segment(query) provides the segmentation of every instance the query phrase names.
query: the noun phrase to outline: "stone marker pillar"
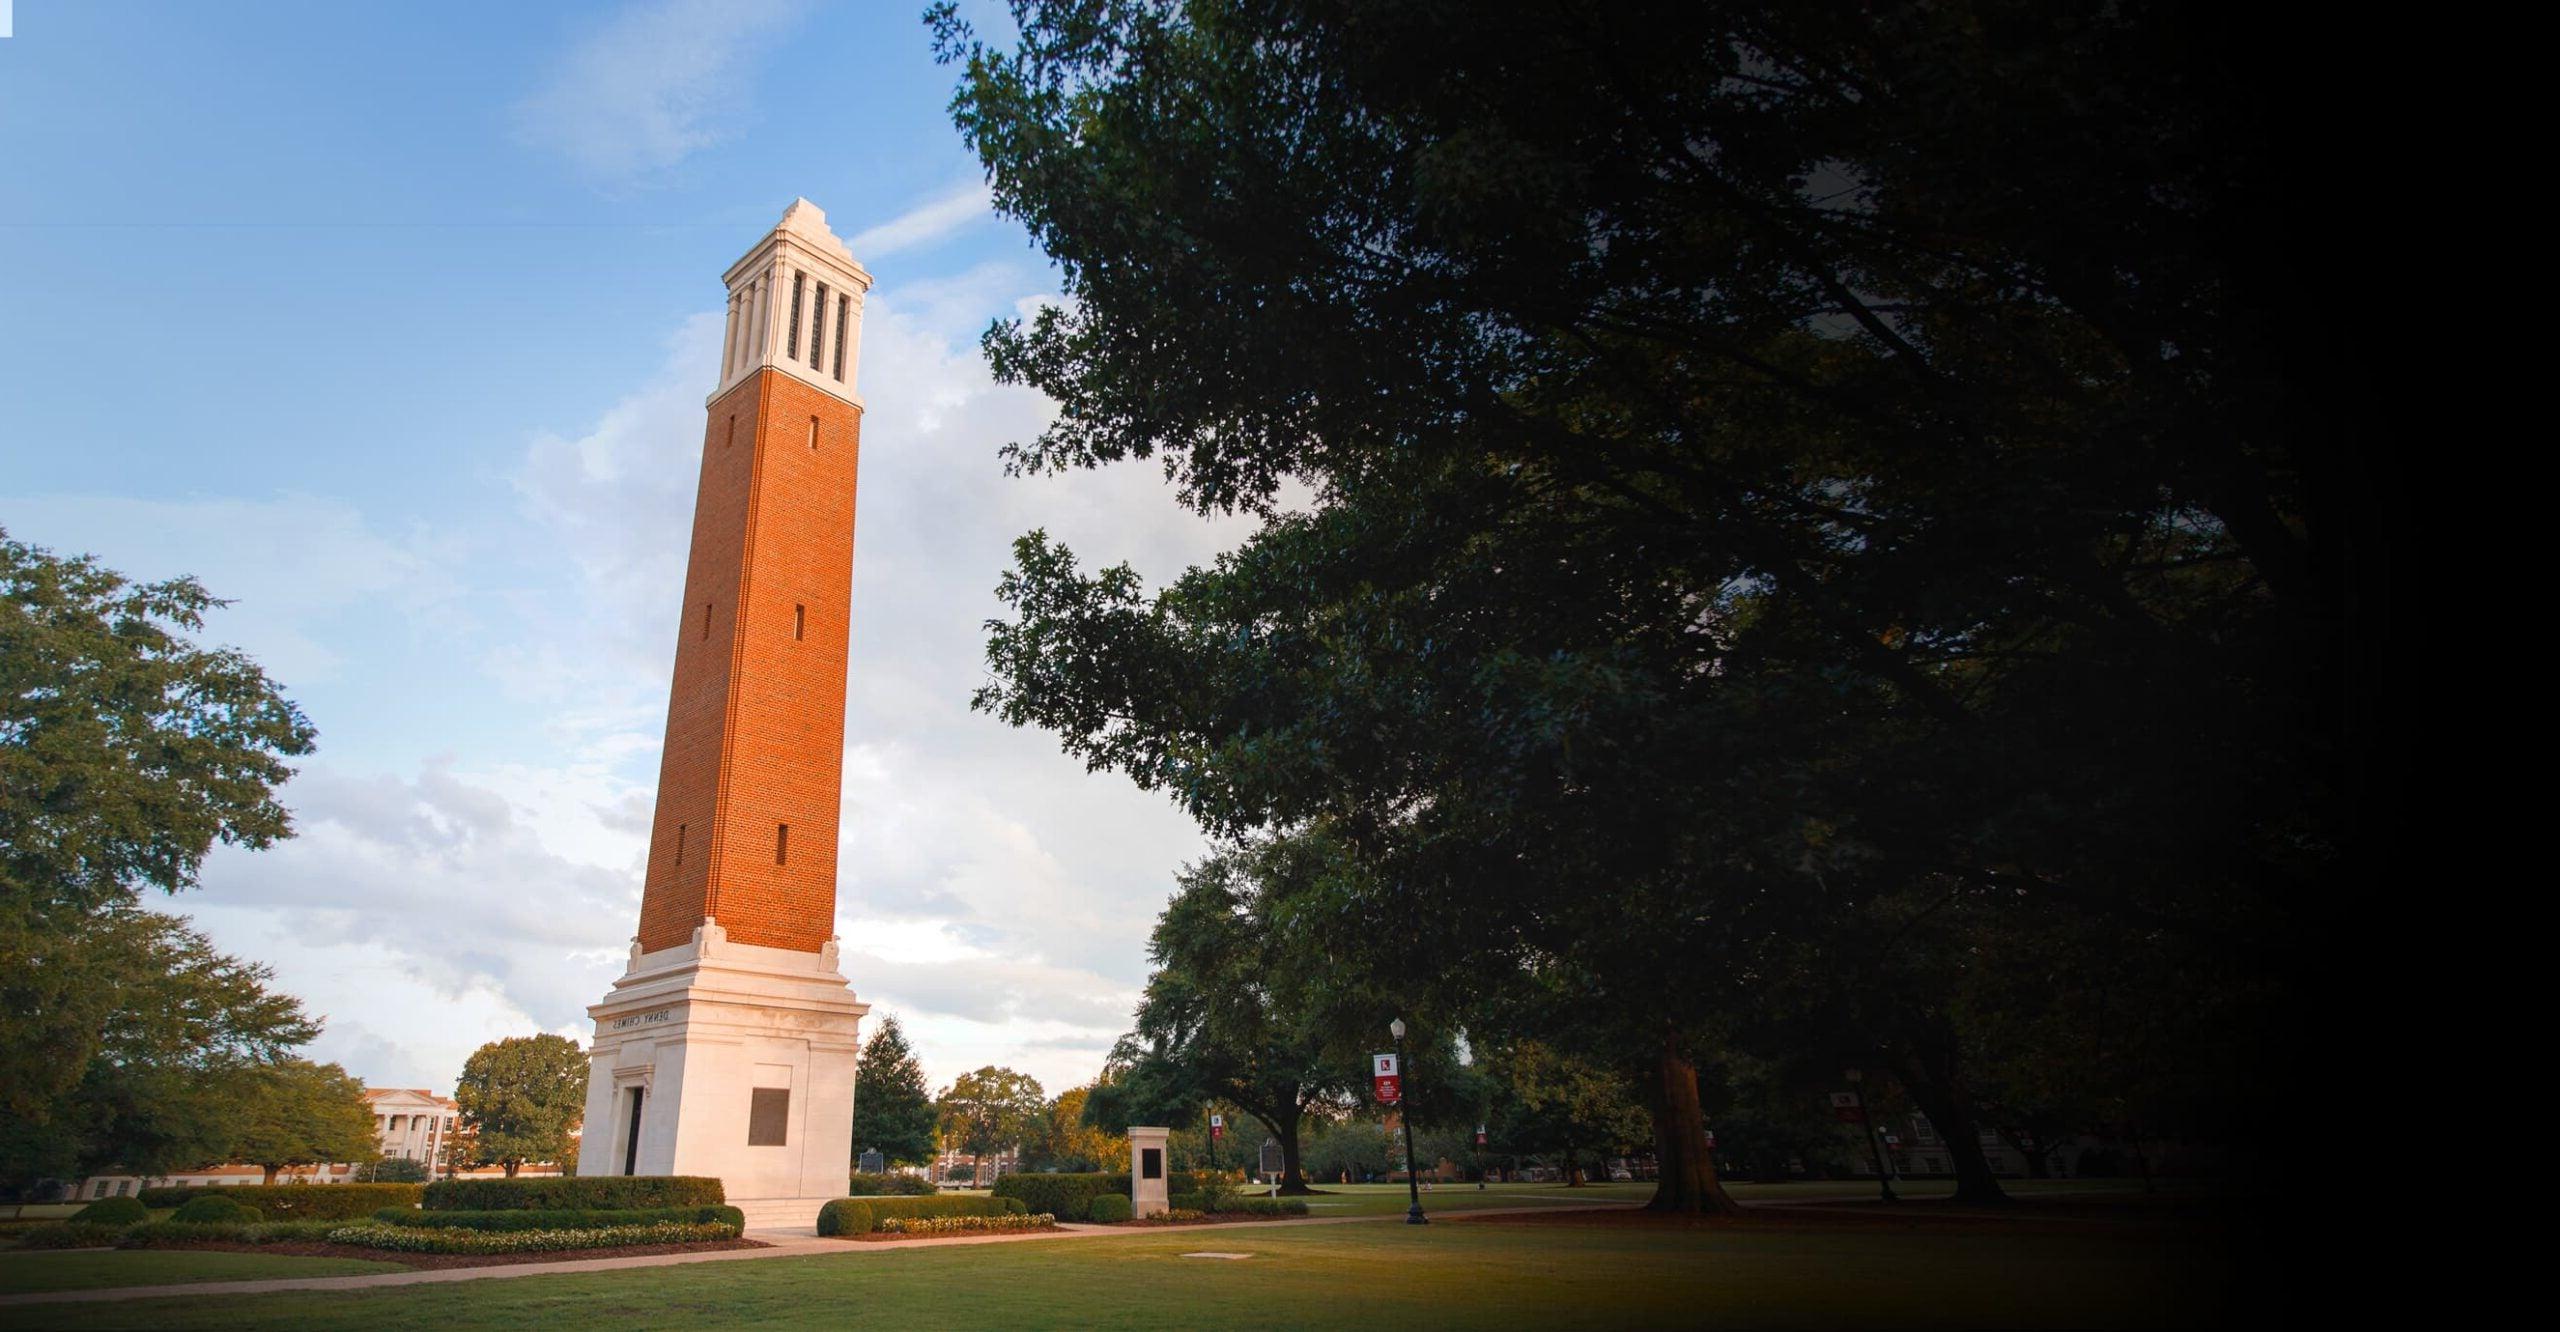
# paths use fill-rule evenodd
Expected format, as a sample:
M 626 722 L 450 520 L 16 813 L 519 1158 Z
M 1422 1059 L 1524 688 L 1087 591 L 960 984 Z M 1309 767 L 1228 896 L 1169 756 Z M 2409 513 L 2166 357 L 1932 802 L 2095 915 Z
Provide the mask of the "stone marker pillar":
M 1169 1210 L 1168 1195 L 1168 1127 L 1133 1127 L 1127 1130 L 1131 1148 L 1131 1196 L 1133 1217 L 1143 1218 L 1161 1214 Z

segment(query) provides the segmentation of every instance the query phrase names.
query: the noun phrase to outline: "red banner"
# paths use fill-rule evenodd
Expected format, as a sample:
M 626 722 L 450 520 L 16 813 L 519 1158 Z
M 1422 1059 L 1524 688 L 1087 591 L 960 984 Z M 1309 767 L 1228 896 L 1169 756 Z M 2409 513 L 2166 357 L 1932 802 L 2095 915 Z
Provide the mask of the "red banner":
M 1399 1103 L 1401 1098 L 1400 1077 L 1393 1075 L 1380 1075 L 1373 1078 L 1373 1087 L 1375 1099 L 1383 1104 L 1392 1104 Z

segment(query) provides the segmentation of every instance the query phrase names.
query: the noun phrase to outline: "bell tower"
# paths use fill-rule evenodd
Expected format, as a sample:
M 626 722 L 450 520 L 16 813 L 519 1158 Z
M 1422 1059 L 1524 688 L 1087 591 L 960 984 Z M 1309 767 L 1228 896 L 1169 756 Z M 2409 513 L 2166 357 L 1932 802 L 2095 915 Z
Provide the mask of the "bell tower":
M 861 400 L 855 389 L 863 302 L 872 279 L 828 228 L 823 212 L 803 198 L 724 275 L 730 293 L 718 383 L 711 395 L 675 647 L 673 677 L 641 912 L 626 973 L 590 1012 L 596 1023 L 580 1175 L 716 1175 L 753 1224 L 813 1224 L 818 1203 L 841 1195 L 850 1160 L 853 1077 L 861 1005 L 839 971 L 833 926 Z

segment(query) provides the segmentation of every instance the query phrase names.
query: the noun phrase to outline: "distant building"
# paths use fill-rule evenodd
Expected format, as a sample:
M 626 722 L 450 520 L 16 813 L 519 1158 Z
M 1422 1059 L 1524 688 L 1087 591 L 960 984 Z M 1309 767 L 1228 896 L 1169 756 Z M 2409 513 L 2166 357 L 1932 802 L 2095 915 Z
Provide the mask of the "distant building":
M 434 1171 L 441 1162 L 444 1148 L 455 1128 L 459 1108 L 456 1102 L 423 1089 L 369 1089 L 364 1093 L 374 1112 L 382 1157 L 418 1161 Z

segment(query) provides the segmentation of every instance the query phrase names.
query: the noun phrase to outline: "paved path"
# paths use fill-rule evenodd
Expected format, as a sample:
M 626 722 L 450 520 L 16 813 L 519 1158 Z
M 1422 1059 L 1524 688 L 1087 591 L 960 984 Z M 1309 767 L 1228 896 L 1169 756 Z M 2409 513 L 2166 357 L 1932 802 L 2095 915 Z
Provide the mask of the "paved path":
M 816 1238 L 813 1229 L 751 1232 L 770 1247 L 413 1271 L 335 1277 L 285 1278 L 54 1291 L 0 1296 L 0 1308 L 21 1306 L 176 1297 L 308 1291 L 347 1291 L 453 1282 L 601 1272 L 702 1263 L 794 1257 L 876 1255 L 937 1247 L 1108 1238 L 1243 1229 L 1261 1229 L 1403 1221 L 1402 1212 L 1367 1215 L 1217 1223 L 1169 1228 L 1062 1224 L 1054 1231 L 952 1237 L 892 1242 L 857 1242 Z M 1488 1216 L 1568 1210 L 1636 1207 L 1637 1202 L 1573 1202 L 1534 1207 L 1477 1209 L 1449 1213 L 1453 1216 Z

